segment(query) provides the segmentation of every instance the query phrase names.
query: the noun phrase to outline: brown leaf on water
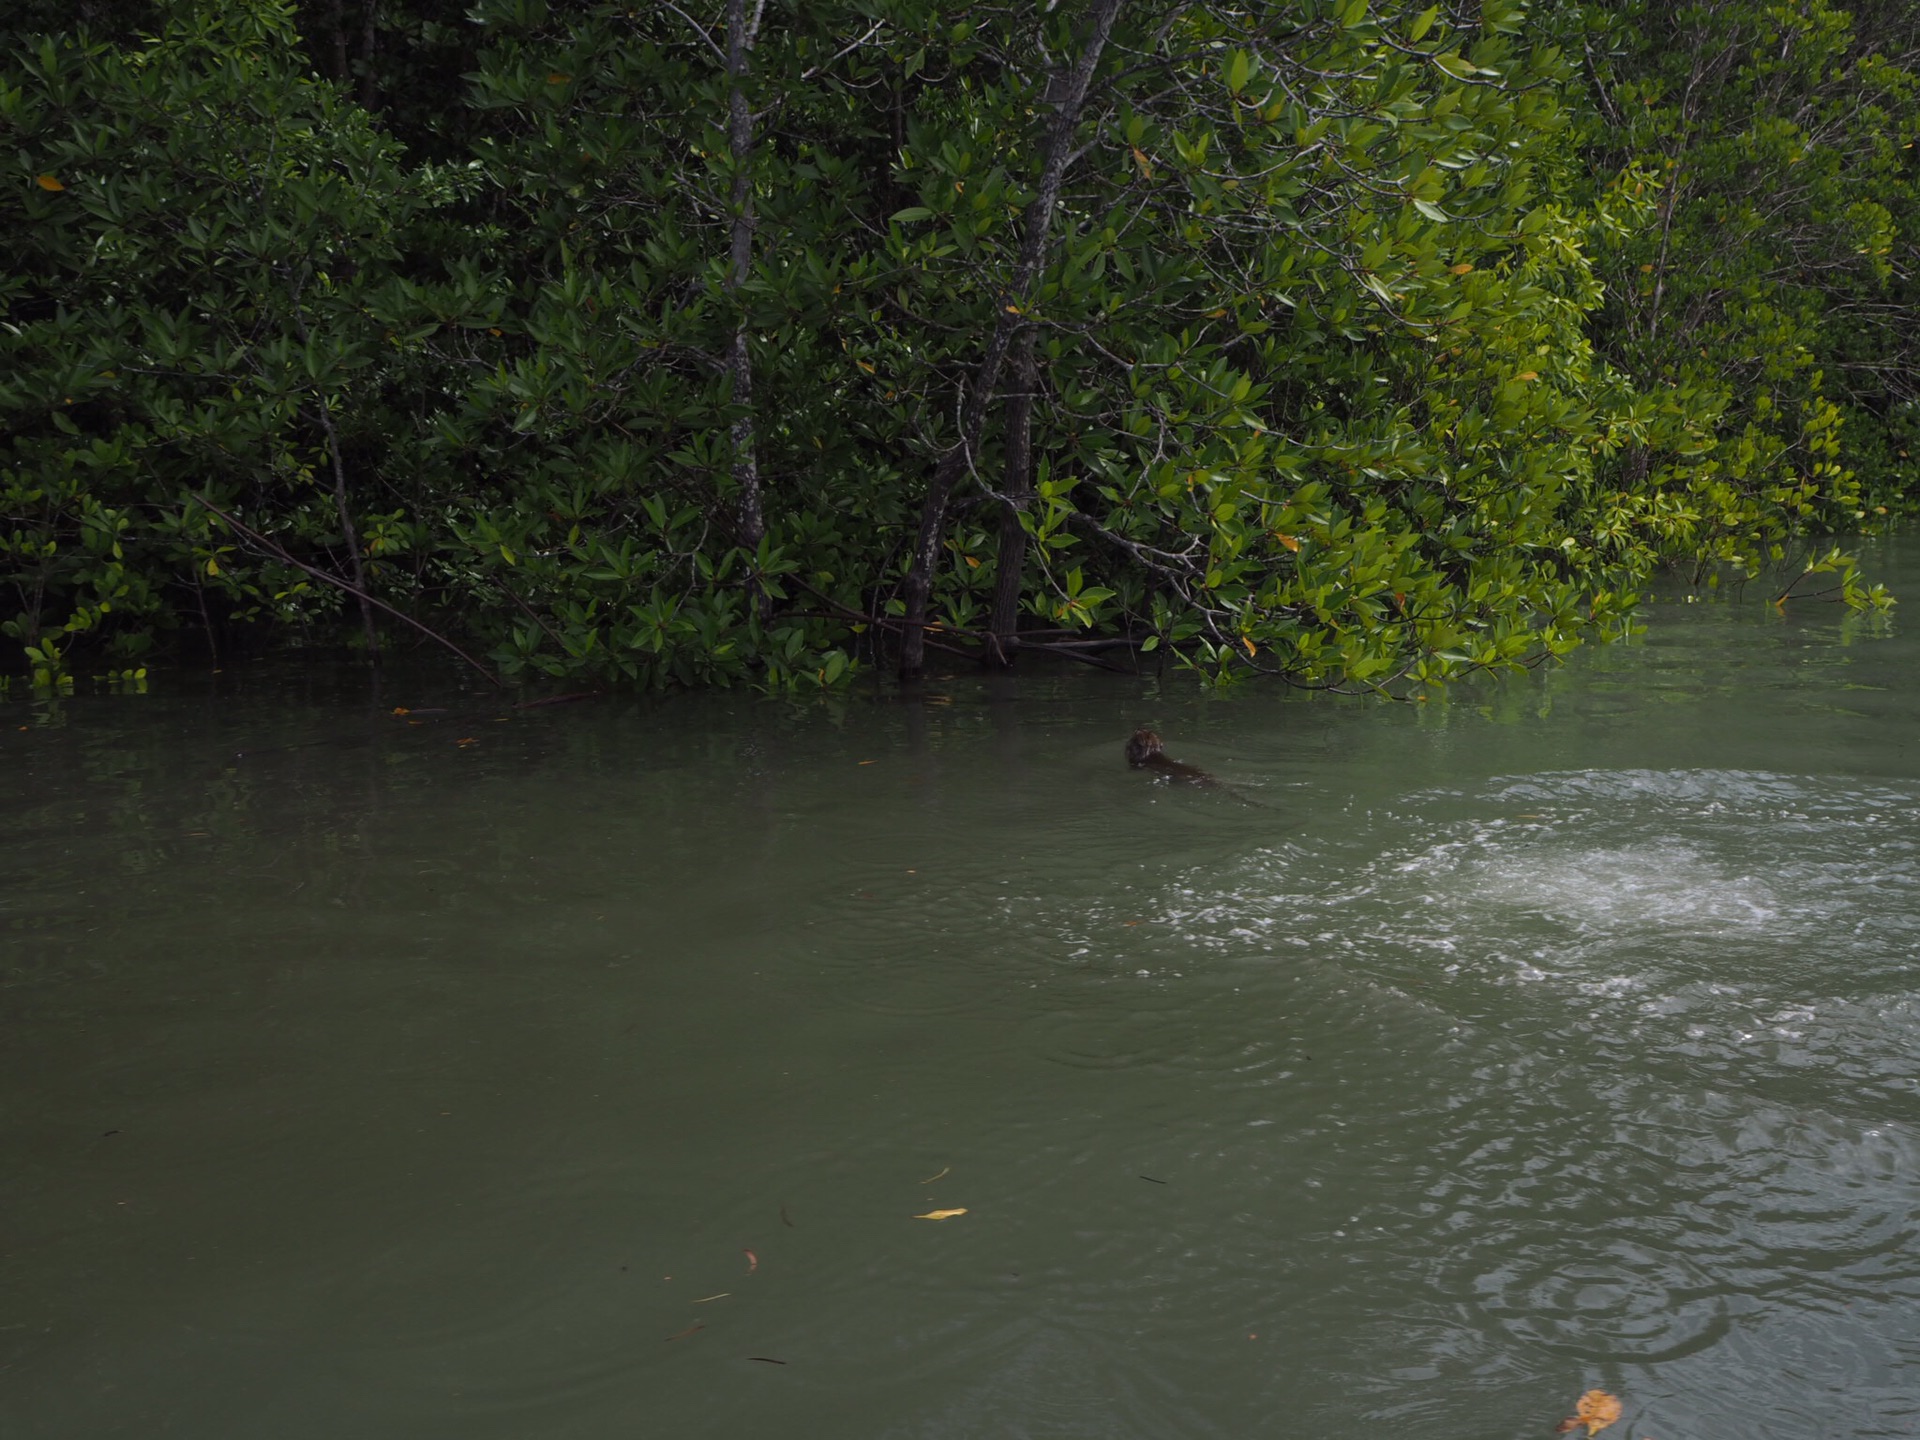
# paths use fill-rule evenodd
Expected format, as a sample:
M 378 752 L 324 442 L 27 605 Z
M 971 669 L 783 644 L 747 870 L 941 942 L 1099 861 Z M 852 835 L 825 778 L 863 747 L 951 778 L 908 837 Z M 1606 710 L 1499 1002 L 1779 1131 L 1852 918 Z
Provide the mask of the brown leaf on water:
M 965 1215 L 969 1211 L 964 1207 L 958 1208 L 940 1209 L 913 1216 L 912 1218 L 940 1221 Z
M 923 1185 L 930 1184 L 942 1178 L 951 1173 L 951 1166 L 946 1166 L 934 1175 L 923 1180 L 919 1183 Z
M 703 1323 L 696 1322 L 685 1329 L 665 1338 L 670 1342 L 685 1338 L 705 1328 Z
M 1584 1425 L 1589 1437 L 1617 1422 L 1622 1415 L 1622 1405 L 1619 1399 L 1606 1392 L 1596 1389 L 1584 1393 L 1577 1402 L 1575 1415 L 1564 1420 L 1557 1426 L 1556 1433 L 1568 1433 Z
M 750 1249 L 743 1249 L 741 1253 L 747 1257 L 749 1264 L 748 1274 L 753 1274 L 757 1269 L 758 1261 L 756 1253 Z

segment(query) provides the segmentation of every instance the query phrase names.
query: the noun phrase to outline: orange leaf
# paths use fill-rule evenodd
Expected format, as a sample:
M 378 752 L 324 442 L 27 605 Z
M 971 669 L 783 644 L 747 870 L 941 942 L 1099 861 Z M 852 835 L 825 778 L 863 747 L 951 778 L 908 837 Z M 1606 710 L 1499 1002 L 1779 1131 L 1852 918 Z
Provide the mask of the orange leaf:
M 61 192 L 66 188 L 60 181 L 51 175 L 41 174 L 36 177 L 36 184 L 45 191 L 52 192 Z
M 911 1217 L 913 1218 L 940 1221 L 968 1214 L 967 1208 L 940 1209 Z
M 560 85 L 568 83 L 572 79 L 570 75 L 557 71 L 549 73 L 546 78 L 549 85 Z
M 1298 552 L 1300 548 L 1300 542 L 1294 536 L 1282 533 L 1276 532 L 1274 538 L 1285 548 L 1292 552 Z
M 1529 370 L 1521 372 L 1514 377 L 1516 382 L 1530 382 L 1538 378 L 1538 372 Z
M 1242 643 L 1251 657 L 1257 656 L 1257 650 L 1255 644 L 1248 637 L 1242 636 Z
M 1457 275 L 1464 275 L 1473 271 L 1475 267 L 1469 263 L 1463 262 L 1450 267 L 1451 273 Z
M 1590 1437 L 1617 1422 L 1622 1415 L 1622 1406 L 1619 1399 L 1606 1392 L 1596 1389 L 1584 1393 L 1577 1402 L 1575 1415 L 1561 1425 L 1562 1431 L 1570 1430 L 1580 1424 L 1584 1424 Z
M 758 1262 L 756 1253 L 750 1249 L 743 1249 L 742 1252 L 747 1258 L 749 1262 L 749 1268 L 748 1273 L 753 1274 L 757 1269 Z

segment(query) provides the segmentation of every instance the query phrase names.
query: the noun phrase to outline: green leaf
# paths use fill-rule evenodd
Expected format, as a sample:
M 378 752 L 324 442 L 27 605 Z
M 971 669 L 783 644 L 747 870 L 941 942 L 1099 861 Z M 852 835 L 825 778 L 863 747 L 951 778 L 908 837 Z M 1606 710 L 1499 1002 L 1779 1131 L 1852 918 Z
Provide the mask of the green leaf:
M 1417 43 L 1424 38 L 1431 28 L 1439 13 L 1439 8 L 1436 4 L 1420 14 L 1413 22 L 1409 31 L 1409 42 Z
M 1245 50 L 1235 50 L 1229 58 L 1226 71 L 1226 80 L 1231 95 L 1238 96 L 1244 89 L 1252 72 L 1252 58 Z
M 890 216 L 890 223 L 905 223 L 929 219 L 935 213 L 930 209 L 923 206 L 910 206 L 902 209 Z
M 1441 223 L 1448 223 L 1451 219 L 1440 207 L 1428 201 L 1416 198 L 1412 202 L 1416 210 L 1422 215 L 1431 220 Z

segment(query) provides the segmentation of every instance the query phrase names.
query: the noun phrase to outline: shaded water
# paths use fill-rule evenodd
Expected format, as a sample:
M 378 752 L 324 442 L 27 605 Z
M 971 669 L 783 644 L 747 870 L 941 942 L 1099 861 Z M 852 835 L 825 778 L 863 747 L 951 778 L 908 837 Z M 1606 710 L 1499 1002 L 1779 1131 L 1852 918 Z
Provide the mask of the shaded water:
M 1642 642 L 1416 709 L 1248 692 L 1226 700 L 1097 674 L 939 684 L 926 704 L 860 696 L 810 708 L 711 696 L 575 706 L 404 723 L 388 707 L 444 701 L 445 688 L 366 699 L 360 677 L 237 673 L 0 718 L 0 1432 L 12 1440 L 73 1436 L 320 1437 L 1357 1437 L 1404 1424 L 1431 1438 L 1543 1435 L 1593 1385 L 1622 1395 L 1632 1437 L 1872 1437 L 1920 1434 L 1920 766 L 1914 638 L 1806 614 L 1662 604 Z M 1120 765 L 1119 741 L 1146 720 L 1238 794 L 1157 788 Z

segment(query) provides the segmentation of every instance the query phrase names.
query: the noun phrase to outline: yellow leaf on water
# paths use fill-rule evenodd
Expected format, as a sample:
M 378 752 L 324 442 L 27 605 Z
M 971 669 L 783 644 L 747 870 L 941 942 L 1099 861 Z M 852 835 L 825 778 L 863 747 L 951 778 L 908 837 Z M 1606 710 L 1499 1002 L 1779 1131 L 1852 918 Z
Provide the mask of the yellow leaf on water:
M 52 175 L 42 174 L 36 177 L 36 184 L 42 189 L 49 192 L 62 192 L 66 187 Z
M 1618 1421 L 1622 1412 L 1621 1401 L 1609 1393 L 1599 1390 L 1590 1390 L 1581 1396 L 1576 1406 L 1576 1414 L 1561 1422 L 1558 1428 L 1560 1433 L 1566 1433 L 1584 1424 L 1590 1437 Z
M 940 1221 L 968 1214 L 967 1208 L 960 1208 L 940 1209 L 917 1215 L 911 1218 Z

